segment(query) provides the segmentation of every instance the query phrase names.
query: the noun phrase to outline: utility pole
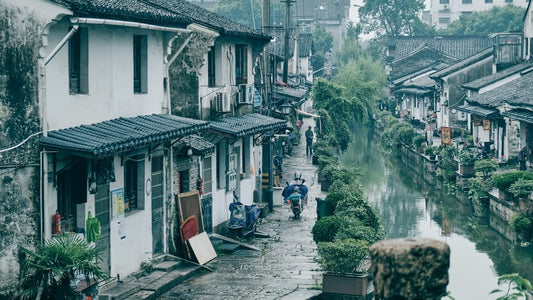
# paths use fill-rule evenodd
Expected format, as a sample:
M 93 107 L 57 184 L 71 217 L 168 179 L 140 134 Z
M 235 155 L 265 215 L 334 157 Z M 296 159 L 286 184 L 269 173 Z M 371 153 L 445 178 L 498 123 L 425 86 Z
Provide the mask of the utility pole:
M 283 75 L 283 82 L 287 83 L 288 81 L 288 70 L 289 54 L 289 50 L 290 28 L 290 19 L 291 21 L 290 12 L 291 5 L 295 2 L 295 0 L 282 0 L 281 3 L 286 3 L 285 28 L 284 49 Z
M 273 75 L 271 72 L 271 67 L 269 49 L 267 45 L 263 52 L 263 66 L 262 70 L 263 82 L 263 89 L 262 94 L 264 99 L 265 105 L 268 109 L 268 113 L 270 116 L 271 96 L 271 86 L 273 81 L 271 79 Z M 270 16 L 270 0 L 262 0 L 262 30 L 264 35 L 269 35 L 271 31 Z

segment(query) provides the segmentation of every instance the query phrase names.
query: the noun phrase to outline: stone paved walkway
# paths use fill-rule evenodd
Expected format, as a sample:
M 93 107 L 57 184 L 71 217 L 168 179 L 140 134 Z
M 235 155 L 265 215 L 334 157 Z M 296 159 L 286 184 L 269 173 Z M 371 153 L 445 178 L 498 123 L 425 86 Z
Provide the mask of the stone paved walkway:
M 316 219 L 316 197 L 326 197 L 320 190 L 320 186 L 317 182 L 316 167 L 312 165 L 311 158 L 305 156 L 305 141 L 296 146 L 293 151 L 293 156 L 284 158 L 284 168 L 285 178 L 281 181 L 290 180 L 294 173 L 302 174 L 302 178 L 306 179 L 306 184 L 309 188 L 308 205 L 303 211 L 300 219 L 294 220 L 287 204 L 280 206 L 274 206 L 274 211 L 268 214 L 259 226 L 259 230 L 270 234 L 269 238 L 253 238 L 247 242 L 257 247 L 262 251 L 242 249 L 227 255 L 222 254 L 214 260 L 207 264 L 214 272 L 205 271 L 175 287 L 163 295 L 161 299 L 293 299 L 308 299 L 321 294 L 322 273 L 319 266 L 314 260 L 316 253 L 316 245 L 313 241 L 311 231 Z M 313 119 L 304 119 L 305 125 L 312 124 Z

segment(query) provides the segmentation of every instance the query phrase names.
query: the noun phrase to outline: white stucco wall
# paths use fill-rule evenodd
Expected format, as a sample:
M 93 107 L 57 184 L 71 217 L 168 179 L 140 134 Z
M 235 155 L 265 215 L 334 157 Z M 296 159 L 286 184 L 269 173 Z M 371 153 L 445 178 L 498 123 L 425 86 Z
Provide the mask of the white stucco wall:
M 69 95 L 68 63 L 68 42 L 46 67 L 46 76 L 45 111 L 48 129 L 52 130 L 99 122 L 120 117 L 130 117 L 157 113 L 161 113 L 164 99 L 163 82 L 163 33 L 137 29 L 123 28 L 116 26 L 88 25 L 88 75 L 89 94 Z M 148 94 L 133 94 L 133 34 L 147 35 Z M 46 50 L 50 52 L 67 33 L 69 24 L 62 22 L 51 28 L 48 37 L 49 46 Z
M 485 3 L 485 0 L 472 0 L 472 4 L 463 4 L 462 1 L 453 0 L 449 0 L 449 3 L 445 4 L 441 4 L 441 0 L 431 0 L 430 11 L 432 25 L 435 25 L 437 29 L 446 28 L 449 23 L 445 24 L 439 22 L 439 18 L 449 18 L 451 22 L 458 20 L 461 15 L 465 13 L 489 10 L 495 7 L 510 4 L 521 7 L 526 7 L 528 3 L 528 0 L 513 0 L 512 3 L 508 3 L 504 0 L 493 0 L 493 3 Z

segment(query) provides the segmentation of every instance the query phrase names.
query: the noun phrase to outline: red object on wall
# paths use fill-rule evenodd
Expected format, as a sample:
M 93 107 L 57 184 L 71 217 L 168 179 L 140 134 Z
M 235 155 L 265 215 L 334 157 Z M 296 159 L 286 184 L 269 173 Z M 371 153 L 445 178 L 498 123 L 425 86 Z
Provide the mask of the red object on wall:
M 197 188 L 199 192 L 200 195 L 203 195 L 203 182 L 202 178 L 198 178 L 197 183 Z
M 61 217 L 57 211 L 56 214 L 53 215 L 52 222 L 52 233 L 55 234 L 60 234 L 61 232 L 60 224 L 61 218 Z

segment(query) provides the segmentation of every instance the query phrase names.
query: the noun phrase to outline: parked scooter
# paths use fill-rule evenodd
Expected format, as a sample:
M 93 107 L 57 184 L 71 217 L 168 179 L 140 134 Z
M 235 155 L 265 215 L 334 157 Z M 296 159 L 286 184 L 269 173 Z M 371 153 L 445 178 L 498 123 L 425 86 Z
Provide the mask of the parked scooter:
M 234 191 L 233 194 L 233 202 L 229 206 L 230 214 L 230 218 L 227 224 L 227 227 L 232 235 L 236 237 L 243 238 L 255 233 L 257 229 L 257 224 L 259 220 L 261 213 L 261 209 L 255 204 L 249 205 L 245 205 L 239 201 L 239 198 Z
M 301 173 L 299 177 L 295 173 L 294 182 L 291 184 L 287 183 L 286 187 L 282 190 L 282 195 L 284 198 L 285 203 L 290 203 L 290 208 L 294 215 L 294 219 L 298 219 L 304 208 L 307 204 L 308 187 L 304 184 L 306 180 L 301 178 Z

